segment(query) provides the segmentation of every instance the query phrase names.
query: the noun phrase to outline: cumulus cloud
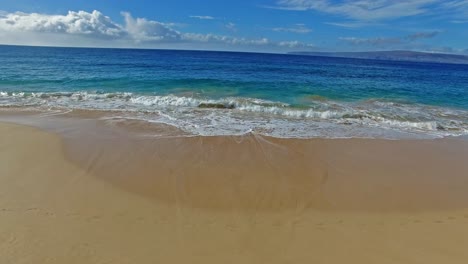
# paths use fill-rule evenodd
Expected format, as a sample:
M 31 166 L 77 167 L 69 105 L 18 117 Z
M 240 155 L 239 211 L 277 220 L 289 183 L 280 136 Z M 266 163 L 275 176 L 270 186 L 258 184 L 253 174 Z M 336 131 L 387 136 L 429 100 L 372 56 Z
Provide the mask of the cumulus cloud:
M 156 21 L 152 21 L 142 18 L 133 18 L 130 13 L 126 12 L 121 12 L 125 19 L 125 29 L 128 34 L 137 42 L 148 41 L 155 41 L 159 42 L 166 41 L 164 42 L 176 41 L 181 39 L 181 35 L 178 31 L 171 29 L 168 25 Z
M 34 13 L 24 13 L 20 12 L 12 13 L 8 13 L 4 12 L 0 14 L 0 29 L 7 31 L 18 32 L 35 32 L 58 33 L 89 35 L 101 37 L 107 37 L 111 38 L 120 37 L 125 34 L 125 30 L 119 25 L 115 23 L 108 17 L 97 11 L 90 13 L 82 11 L 77 12 L 69 11 L 67 15 L 46 15 Z
M 280 32 L 285 32 L 301 34 L 306 34 L 312 32 L 312 29 L 308 28 L 305 24 L 296 24 L 290 27 L 277 27 L 272 29 L 273 31 Z
M 65 15 L 54 15 L 16 12 L 14 13 L 0 12 L 0 40 L 4 44 L 43 45 L 74 46 L 123 47 L 168 48 L 211 48 L 215 49 L 219 48 L 232 50 L 241 49 L 276 50 L 297 47 L 310 47 L 299 42 L 295 45 L 286 45 L 282 42 L 273 42 L 266 38 L 251 39 L 211 34 L 203 34 L 179 31 L 174 29 L 174 23 L 166 23 L 140 18 L 136 18 L 127 12 L 121 12 L 125 22 L 121 25 L 98 11 L 89 12 L 81 11 L 70 11 Z M 235 24 L 229 23 L 224 26 L 232 31 L 237 30 Z M 208 16 L 193 16 L 199 19 L 209 19 Z
M 276 5 L 271 8 L 302 11 L 311 10 L 332 14 L 356 21 L 375 21 L 388 20 L 397 18 L 415 16 L 429 13 L 436 8 L 436 10 L 444 10 L 453 13 L 452 16 L 464 15 L 468 15 L 468 0 L 407 0 L 403 1 L 389 0 L 363 0 L 355 1 L 343 0 L 339 1 L 321 0 L 278 0 Z

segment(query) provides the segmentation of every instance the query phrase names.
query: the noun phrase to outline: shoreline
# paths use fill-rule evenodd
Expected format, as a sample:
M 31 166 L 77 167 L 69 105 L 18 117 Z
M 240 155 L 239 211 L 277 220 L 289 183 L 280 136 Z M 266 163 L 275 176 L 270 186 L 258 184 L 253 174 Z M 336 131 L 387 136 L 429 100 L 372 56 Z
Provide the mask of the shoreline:
M 113 124 L 98 122 L 91 118 L 82 120 L 69 118 L 62 120 L 48 118 L 41 128 L 0 122 L 0 242 L 3 261 L 15 263 L 306 263 L 395 263 L 395 259 L 405 263 L 464 263 L 468 257 L 465 249 L 468 242 L 468 204 L 465 195 L 468 182 L 464 173 L 468 168 L 463 162 L 468 155 L 465 141 L 452 139 L 413 141 L 358 140 L 294 140 L 259 137 L 147 137 L 149 131 L 173 132 L 167 127 L 148 127 L 140 123 Z
M 318 135 L 300 136 L 292 134 L 290 135 L 281 135 L 269 134 L 267 130 L 250 130 L 239 133 L 223 133 L 217 134 L 203 133 L 187 130 L 166 120 L 158 120 L 146 119 L 152 116 L 155 117 L 159 115 L 155 113 L 141 112 L 132 110 L 130 111 L 119 109 L 94 109 L 53 107 L 49 108 L 17 106 L 0 106 L 0 122 L 4 122 L 19 123 L 39 127 L 54 132 L 53 126 L 41 124 L 36 118 L 49 123 L 55 116 L 62 121 L 67 119 L 72 120 L 86 120 L 93 119 L 98 122 L 107 123 L 123 124 L 129 131 L 138 132 L 142 132 L 137 130 L 132 130 L 130 123 L 137 124 L 139 130 L 144 123 L 151 133 L 161 127 L 175 134 L 171 136 L 204 137 L 208 138 L 223 137 L 242 137 L 252 135 L 257 135 L 267 138 L 291 140 L 355 140 L 410 141 L 443 140 L 449 139 L 460 140 L 468 140 L 468 130 L 460 131 L 460 134 L 434 134 L 427 131 L 413 131 L 407 130 L 397 131 L 390 128 L 378 128 L 379 129 L 384 129 L 380 132 L 374 131 L 369 134 L 364 133 L 350 134 L 346 136 L 329 135 L 325 134 Z M 221 114 L 226 111 L 231 111 L 230 109 L 200 108 L 201 111 L 212 110 Z M 367 128 L 364 126 L 359 129 L 367 129 L 371 131 L 377 128 L 370 126 Z M 346 126 L 338 130 L 346 130 Z M 340 125 L 349 125 L 345 122 Z M 434 123 L 432 122 L 420 122 L 423 123 Z M 192 127 L 193 124 L 186 124 Z M 147 135 L 150 136 L 160 136 L 158 135 Z M 143 116 L 138 116 L 138 114 L 143 114 Z M 149 117 L 144 115 L 149 113 Z M 312 123 L 318 120 L 312 120 Z M 384 133 L 383 130 L 389 130 Z M 347 127 L 352 130 L 354 128 Z M 438 132 L 445 131 L 443 129 Z
M 225 211 L 230 209 L 277 211 L 300 207 L 326 211 L 402 212 L 409 211 L 428 211 L 446 209 L 468 208 L 468 195 L 465 191 L 468 187 L 468 165 L 464 162 L 468 157 L 468 141 L 463 138 L 449 138 L 425 140 L 349 139 L 329 139 L 317 138 L 309 139 L 277 138 L 251 134 L 239 136 L 192 136 L 172 126 L 124 119 L 113 122 L 98 119 L 99 113 L 93 112 L 86 116 L 81 113 L 59 117 L 49 116 L 38 119 L 30 115 L 12 117 L 18 122 L 53 133 L 61 138 L 64 158 L 87 173 L 116 187 L 145 197 L 172 204 L 177 203 L 190 207 Z
M 305 95 L 293 103 L 287 103 L 277 99 L 260 99 L 240 96 L 214 97 L 200 95 L 193 91 L 180 88 L 169 94 L 149 94 L 134 92 L 103 92 L 81 91 L 57 92 L 0 92 L 1 110 L 21 111 L 26 110 L 41 112 L 45 115 L 103 115 L 102 118 L 113 119 L 122 118 L 170 125 L 181 129 L 190 134 L 206 136 L 239 135 L 253 133 L 282 138 L 371 138 L 402 139 L 428 139 L 463 136 L 468 136 L 467 110 L 461 107 L 426 104 L 387 100 L 380 98 L 366 98 L 352 101 L 327 99 L 315 94 Z

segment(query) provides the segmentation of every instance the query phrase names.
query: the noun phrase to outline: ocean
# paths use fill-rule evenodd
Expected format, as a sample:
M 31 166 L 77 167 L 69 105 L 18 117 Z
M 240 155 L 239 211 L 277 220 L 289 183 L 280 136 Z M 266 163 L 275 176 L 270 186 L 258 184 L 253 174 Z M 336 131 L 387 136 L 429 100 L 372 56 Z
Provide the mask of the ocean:
M 58 115 L 78 110 L 99 111 L 105 113 L 101 119 L 133 119 L 175 126 L 190 134 L 207 136 L 222 135 L 240 135 L 252 133 L 285 138 L 385 138 L 393 139 L 412 138 L 436 138 L 468 135 L 468 65 L 369 60 L 274 54 L 196 51 L 71 48 L 0 46 L 0 108 L 4 111 L 31 110 Z

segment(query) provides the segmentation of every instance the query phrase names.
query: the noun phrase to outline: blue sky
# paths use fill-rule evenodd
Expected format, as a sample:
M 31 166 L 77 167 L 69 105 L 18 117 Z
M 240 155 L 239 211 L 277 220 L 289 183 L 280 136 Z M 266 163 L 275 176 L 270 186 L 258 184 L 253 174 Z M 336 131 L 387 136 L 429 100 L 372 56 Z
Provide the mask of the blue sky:
M 163 0 L 159 1 L 139 0 L 132 1 L 128 0 L 63 0 L 59 1 L 3 0 L 0 6 L 0 44 L 71 46 L 200 49 L 247 51 L 282 52 L 302 50 L 313 51 L 351 51 L 404 49 L 421 51 L 459 53 L 468 53 L 468 0 L 325 0 L 240 0 L 234 1 L 196 0 Z

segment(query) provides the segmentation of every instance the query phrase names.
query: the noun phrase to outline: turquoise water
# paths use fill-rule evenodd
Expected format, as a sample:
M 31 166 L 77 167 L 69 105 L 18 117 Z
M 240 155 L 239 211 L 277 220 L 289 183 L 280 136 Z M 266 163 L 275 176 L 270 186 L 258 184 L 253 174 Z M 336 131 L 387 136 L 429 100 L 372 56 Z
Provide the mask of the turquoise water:
M 109 120 L 120 118 L 131 118 L 174 125 L 190 133 L 204 135 L 218 135 L 241 134 L 252 132 L 282 137 L 384 137 L 389 138 L 458 136 L 468 134 L 468 65 L 380 61 L 268 54 L 190 51 L 54 48 L 0 46 L 0 106 L 8 109 L 12 107 L 31 108 L 42 111 L 66 112 L 76 109 L 100 110 L 109 111 Z

